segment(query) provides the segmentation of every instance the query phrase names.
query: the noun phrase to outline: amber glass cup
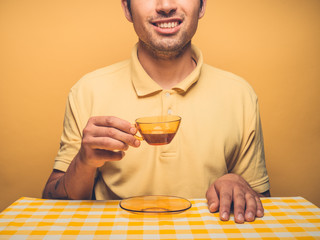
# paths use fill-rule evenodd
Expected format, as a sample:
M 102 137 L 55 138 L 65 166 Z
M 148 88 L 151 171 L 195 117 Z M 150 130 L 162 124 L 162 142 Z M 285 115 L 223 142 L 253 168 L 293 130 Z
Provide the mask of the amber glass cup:
M 165 115 L 167 116 L 144 117 L 136 119 L 136 126 L 138 130 L 142 137 L 135 135 L 135 137 L 140 140 L 145 140 L 148 144 L 153 145 L 164 145 L 170 143 L 174 137 L 179 127 L 181 121 L 181 117 L 172 115 Z

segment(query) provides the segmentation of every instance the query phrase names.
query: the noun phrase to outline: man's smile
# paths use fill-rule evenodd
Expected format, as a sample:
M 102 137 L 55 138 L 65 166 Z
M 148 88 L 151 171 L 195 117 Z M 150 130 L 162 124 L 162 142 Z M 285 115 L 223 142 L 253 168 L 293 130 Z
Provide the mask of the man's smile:
M 171 22 L 167 23 L 159 23 L 158 22 L 157 27 L 164 28 L 173 28 L 177 26 L 178 26 L 179 23 L 177 22 Z
M 180 28 L 180 26 L 183 21 L 179 18 L 170 18 L 168 19 L 163 19 L 151 21 L 151 24 L 156 27 L 156 31 L 162 34 L 173 34 L 177 32 Z

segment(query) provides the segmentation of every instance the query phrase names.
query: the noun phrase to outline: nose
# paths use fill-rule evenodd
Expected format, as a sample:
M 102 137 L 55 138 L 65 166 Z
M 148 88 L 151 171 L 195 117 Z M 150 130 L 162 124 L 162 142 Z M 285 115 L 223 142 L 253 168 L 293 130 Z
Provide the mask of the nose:
M 176 12 L 177 9 L 176 0 L 159 0 L 157 1 L 156 10 L 158 14 L 169 16 Z

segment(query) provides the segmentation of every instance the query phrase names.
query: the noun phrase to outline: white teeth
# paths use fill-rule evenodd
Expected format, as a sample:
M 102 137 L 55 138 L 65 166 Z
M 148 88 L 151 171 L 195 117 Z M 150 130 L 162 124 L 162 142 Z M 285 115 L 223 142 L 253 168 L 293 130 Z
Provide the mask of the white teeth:
M 171 22 L 167 23 L 158 23 L 157 26 L 161 28 L 173 28 L 177 26 L 178 24 L 178 22 Z

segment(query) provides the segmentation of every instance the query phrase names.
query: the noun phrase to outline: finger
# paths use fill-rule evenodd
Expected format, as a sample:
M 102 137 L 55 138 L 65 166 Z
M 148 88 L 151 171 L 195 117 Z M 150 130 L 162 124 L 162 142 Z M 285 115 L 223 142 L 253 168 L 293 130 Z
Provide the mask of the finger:
M 220 219 L 224 221 L 228 221 L 230 217 L 230 213 L 231 205 L 233 197 L 233 193 L 232 188 L 225 188 L 220 191 L 220 210 L 219 208 L 220 215 Z
M 104 137 L 85 137 L 87 138 L 83 139 L 83 143 L 86 147 L 87 146 L 92 149 L 96 149 L 112 151 L 125 151 L 128 149 L 128 145 L 127 144 L 123 142 L 112 138 Z
M 208 205 L 208 208 L 210 212 L 217 212 L 219 209 L 219 199 L 216 190 L 214 186 L 214 184 L 212 184 L 209 188 L 206 194 L 207 201 Z
M 259 196 L 256 196 L 255 198 L 257 206 L 257 210 L 256 217 L 259 217 L 260 218 L 264 216 L 264 210 L 263 205 Z
M 96 151 L 95 149 L 95 154 L 96 160 L 101 161 L 118 161 L 122 159 L 124 157 L 125 153 L 122 151 L 110 151 L 98 149 Z
M 112 116 L 98 116 L 96 117 L 91 117 L 89 121 L 96 126 L 107 127 L 112 127 L 120 130 L 127 133 L 134 134 L 135 134 L 136 131 L 134 126 L 129 122 L 125 120 Z
M 140 144 L 140 142 L 131 134 L 126 133 L 122 131 L 112 127 L 92 127 L 94 128 L 89 128 L 90 134 L 94 137 L 104 137 L 111 138 L 117 140 L 134 147 L 138 147 Z M 87 129 L 83 131 L 86 133 Z M 121 150 L 123 149 L 118 149 Z
M 246 206 L 245 217 L 245 221 L 250 222 L 255 220 L 255 218 L 257 210 L 257 203 L 255 197 L 256 197 L 255 195 L 251 193 L 247 193 L 245 196 L 246 200 Z
M 234 212 L 235 222 L 240 223 L 244 223 L 245 218 L 244 218 L 246 202 L 245 200 L 245 196 L 243 192 L 240 188 L 236 188 L 235 187 L 233 196 L 234 206 Z

